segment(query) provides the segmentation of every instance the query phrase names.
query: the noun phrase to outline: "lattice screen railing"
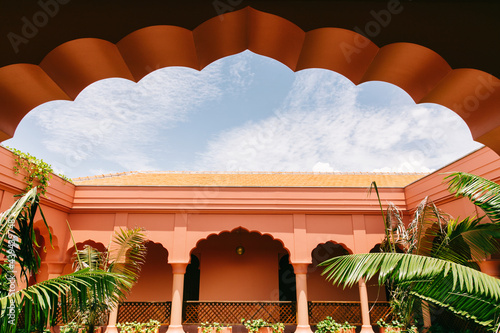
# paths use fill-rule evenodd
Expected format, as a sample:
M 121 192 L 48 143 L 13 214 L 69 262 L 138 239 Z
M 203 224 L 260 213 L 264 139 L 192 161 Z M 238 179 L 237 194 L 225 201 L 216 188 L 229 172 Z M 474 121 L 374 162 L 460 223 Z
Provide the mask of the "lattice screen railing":
M 328 316 L 332 317 L 336 321 L 342 323 L 346 321 L 353 325 L 361 325 L 361 311 L 360 302 L 308 302 L 309 310 L 309 319 L 311 325 L 315 325 L 320 321 L 324 319 Z M 370 307 L 370 316 L 371 324 L 374 326 L 379 319 L 386 319 L 386 317 L 390 312 L 390 307 L 388 302 L 378 302 L 369 305 Z
M 379 302 L 375 303 L 371 303 L 369 304 L 371 324 L 374 325 L 381 319 L 387 322 L 389 322 L 393 319 L 391 314 L 391 310 L 389 302 Z
M 309 317 L 310 325 L 315 325 L 319 322 L 323 320 L 328 316 L 332 317 L 336 321 L 342 323 L 346 321 L 353 325 L 361 325 L 361 319 L 360 302 L 308 302 L 309 313 Z
M 204 322 L 216 322 L 231 325 L 241 324 L 241 319 L 249 320 L 252 319 L 263 319 L 271 323 L 275 323 L 280 322 L 286 324 L 296 324 L 296 306 L 295 302 L 209 302 L 187 301 L 184 308 L 184 324 L 198 324 Z
M 164 324 L 169 324 L 170 320 L 171 310 L 171 302 L 124 302 L 120 304 L 118 310 L 118 316 L 117 323 L 132 322 L 134 321 L 139 322 L 147 322 L 151 319 L 157 320 Z

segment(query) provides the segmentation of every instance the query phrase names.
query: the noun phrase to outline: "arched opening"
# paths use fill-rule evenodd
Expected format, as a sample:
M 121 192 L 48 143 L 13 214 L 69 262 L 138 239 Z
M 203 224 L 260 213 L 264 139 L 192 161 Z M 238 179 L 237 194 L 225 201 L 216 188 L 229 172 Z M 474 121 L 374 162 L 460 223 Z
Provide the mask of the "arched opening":
M 138 281 L 133 287 L 126 301 L 135 302 L 160 302 L 171 301 L 172 293 L 172 269 L 168 262 L 168 251 L 160 244 L 149 241 L 146 244 L 147 252 L 144 264 L 143 264 Z
M 278 322 L 291 323 L 295 320 L 295 309 L 292 299 L 282 303 L 284 295 L 291 299 L 290 274 L 293 274 L 293 268 L 290 272 L 289 256 L 288 252 L 281 242 L 268 235 L 263 235 L 257 232 L 250 232 L 240 227 L 230 232 L 226 231 L 210 236 L 198 242 L 196 247 L 191 251 L 191 262 L 186 271 L 185 281 L 189 281 L 184 290 L 187 294 L 183 320 L 185 324 L 197 324 L 203 322 L 217 322 L 227 324 L 239 324 L 242 319 L 263 319 L 270 322 Z M 197 275 L 199 275 L 199 290 L 196 290 Z M 280 280 L 281 276 L 286 276 L 285 285 Z M 198 300 L 188 300 L 195 297 L 198 291 Z M 199 264 L 199 273 L 196 268 Z
M 319 264 L 328 259 L 338 256 L 353 253 L 344 246 L 331 241 L 319 245 L 311 252 L 312 264 L 309 265 L 308 274 L 308 299 L 311 301 L 335 301 L 339 302 L 346 301 L 359 301 L 359 293 L 357 288 L 344 289 L 338 286 L 334 286 L 331 282 L 326 281 L 325 277 L 321 275 L 323 268 Z
M 328 259 L 338 256 L 352 254 L 351 250 L 343 244 L 339 244 L 329 240 L 328 242 L 320 244 L 312 251 L 312 263 L 309 267 L 308 276 L 308 292 L 309 306 L 310 324 L 315 325 L 320 321 L 330 316 L 338 322 L 342 322 L 347 321 L 352 324 L 357 325 L 361 325 L 360 292 L 357 284 L 351 288 L 345 288 L 335 285 L 328 281 L 321 274 L 324 268 L 318 265 Z M 371 306 L 374 307 L 373 303 L 377 302 L 375 311 L 371 314 L 371 320 L 374 324 L 379 318 L 381 313 L 388 309 L 387 304 L 384 303 L 385 299 L 385 295 L 376 284 L 369 281 L 367 283 L 368 298 L 371 302 Z
M 145 261 L 141 269 L 139 279 L 133 287 L 125 302 L 119 305 L 117 320 L 118 323 L 131 322 L 147 322 L 151 319 L 156 320 L 163 324 L 168 324 L 170 320 L 172 292 L 172 267 L 168 263 L 168 251 L 160 244 L 149 241 L 145 244 L 147 251 Z
M 80 91 L 91 83 L 104 78 L 117 77 L 137 81 L 155 69 L 170 66 L 184 66 L 200 70 L 217 59 L 249 49 L 256 53 L 276 59 L 295 71 L 310 68 L 325 68 L 342 74 L 356 84 L 369 81 L 385 81 L 401 87 L 418 103 L 436 103 L 452 109 L 466 121 L 476 141 L 486 144 L 495 151 L 500 151 L 500 145 L 496 139 L 500 121 L 495 116 L 499 101 L 498 79 L 482 71 L 471 69 L 452 69 L 442 57 L 428 48 L 413 43 L 394 43 L 379 47 L 357 32 L 336 28 L 321 28 L 306 32 L 286 19 L 248 7 L 243 9 L 212 18 L 191 31 L 180 27 L 163 25 L 151 26 L 134 31 L 115 44 L 101 39 L 86 38 L 69 41 L 57 47 L 45 56 L 40 66 L 28 64 L 14 64 L 0 69 L 0 84 L 9 88 L 2 98 L 0 118 L 0 139 L 4 140 L 12 136 L 20 120 L 34 107 L 50 100 L 74 99 Z
M 288 254 L 282 243 L 268 235 L 262 235 L 256 232 L 249 232 L 241 227 L 230 232 L 223 232 L 218 235 L 211 235 L 207 239 L 200 241 L 193 252 L 199 253 L 200 269 L 200 283 L 199 300 L 204 301 L 279 301 L 279 260 L 282 255 Z M 244 252 L 240 254 L 236 251 L 238 247 L 243 247 Z

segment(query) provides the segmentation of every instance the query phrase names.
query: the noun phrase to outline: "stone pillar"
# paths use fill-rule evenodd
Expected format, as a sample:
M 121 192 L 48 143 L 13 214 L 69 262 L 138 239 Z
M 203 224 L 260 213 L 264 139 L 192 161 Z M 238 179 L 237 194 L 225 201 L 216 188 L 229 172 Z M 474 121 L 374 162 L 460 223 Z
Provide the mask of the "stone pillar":
M 49 262 L 47 263 L 46 263 L 48 267 L 48 279 L 50 279 L 58 277 L 62 275 L 64 268 L 65 267 L 67 263 L 63 262 Z
M 108 325 L 105 332 L 108 333 L 118 333 L 118 329 L 116 328 L 118 313 L 118 305 L 117 307 L 111 310 L 109 317 Z
M 183 292 L 184 284 L 184 275 L 187 267 L 187 263 L 171 263 L 173 274 L 172 301 L 170 324 L 167 331 L 169 333 L 184 333 L 182 323 Z
M 300 333 L 312 333 L 309 323 L 308 307 L 307 290 L 307 272 L 308 264 L 304 263 L 299 264 L 293 264 L 294 270 L 296 277 L 297 308 L 297 328 L 295 332 Z
M 362 324 L 361 333 L 374 333 L 370 320 L 369 311 L 368 296 L 366 286 L 364 279 L 359 280 L 359 289 L 361 308 Z

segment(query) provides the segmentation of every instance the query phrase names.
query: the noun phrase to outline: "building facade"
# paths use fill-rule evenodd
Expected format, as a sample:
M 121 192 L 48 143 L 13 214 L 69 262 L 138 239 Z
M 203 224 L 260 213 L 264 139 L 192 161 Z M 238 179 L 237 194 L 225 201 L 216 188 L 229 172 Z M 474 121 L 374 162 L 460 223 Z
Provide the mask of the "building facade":
M 71 258 L 74 251 L 66 221 L 70 224 L 77 246 L 90 245 L 102 250 L 107 247 L 114 231 L 123 228 L 143 227 L 148 234 L 147 256 L 140 278 L 125 303 L 110 315 L 110 327 L 118 322 L 154 317 L 169 325 L 169 331 L 182 331 L 186 325 L 209 321 L 224 322 L 234 324 L 251 315 L 259 316 L 297 326 L 297 331 L 310 331 L 310 325 L 320 320 L 334 308 L 344 309 L 343 318 L 370 330 L 371 326 L 384 312 L 385 290 L 372 281 L 345 290 L 326 281 L 317 265 L 328 258 L 349 253 L 366 253 L 374 250 L 384 237 L 382 218 L 376 195 L 367 196 L 371 181 L 377 181 L 384 206 L 391 202 L 400 208 L 408 221 L 412 211 L 424 197 L 429 196 L 440 208 L 457 218 L 482 213 L 466 200 L 451 197 L 443 183 L 444 172 L 465 171 L 500 181 L 500 158 L 488 148 L 483 148 L 429 175 L 417 174 L 214 173 L 170 173 L 134 172 L 76 179 L 73 185 L 53 175 L 46 197 L 42 199 L 43 210 L 53 235 L 53 247 L 49 246 L 48 235 L 41 224 L 41 218 L 37 223 L 39 243 L 44 245 L 42 269 L 37 279 L 41 280 L 70 272 L 72 268 Z M 2 211 L 9 207 L 25 186 L 21 176 L 13 173 L 13 154 L 0 147 L 0 207 Z M 498 261 L 493 260 L 482 265 L 487 273 L 498 276 Z

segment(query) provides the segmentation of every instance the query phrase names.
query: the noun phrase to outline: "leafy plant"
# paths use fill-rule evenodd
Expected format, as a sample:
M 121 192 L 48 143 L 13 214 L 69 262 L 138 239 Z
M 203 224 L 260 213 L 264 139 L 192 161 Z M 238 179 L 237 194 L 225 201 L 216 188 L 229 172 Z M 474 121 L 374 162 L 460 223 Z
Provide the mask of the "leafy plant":
M 199 327 L 200 328 L 202 333 L 206 333 L 219 332 L 225 327 L 223 324 L 215 322 L 214 323 L 206 322 L 205 323 L 201 323 Z M 228 327 L 231 328 L 231 326 Z
M 60 328 L 60 333 L 79 333 L 79 329 L 83 328 L 75 322 L 70 322 Z
M 254 333 L 258 332 L 260 328 L 266 327 L 270 327 L 274 333 L 279 333 L 284 331 L 284 324 L 280 323 L 276 323 L 272 324 L 262 319 L 258 319 L 250 320 L 241 319 L 241 323 L 247 328 L 248 332 L 249 333 Z
M 47 189 L 51 175 L 53 171 L 52 167 L 41 159 L 39 159 L 32 155 L 10 147 L 5 147 L 8 149 L 15 155 L 15 164 L 13 169 L 15 174 L 19 174 L 22 169 L 25 173 L 24 180 L 26 184 L 25 192 L 27 192 L 34 187 L 37 186 L 41 194 L 44 195 Z
M 120 272 L 97 269 L 83 268 L 73 273 L 61 276 L 34 284 L 18 291 L 6 289 L 2 289 L 0 295 L 0 333 L 13 333 L 17 331 L 17 326 L 22 326 L 18 321 L 21 310 L 24 309 L 25 314 L 24 318 L 32 318 L 32 320 L 25 320 L 24 328 L 28 333 L 35 329 L 42 332 L 49 323 L 55 321 L 55 310 L 59 303 L 64 314 L 70 306 L 81 311 L 85 311 L 89 294 L 96 298 L 116 302 L 120 300 L 121 295 L 132 287 L 132 281 L 124 277 Z M 13 247 L 25 248 L 23 243 L 33 243 L 33 238 L 29 236 L 33 234 L 33 221 L 38 207 L 37 200 L 39 200 L 36 186 L 18 200 L 6 211 L 0 215 L 0 249 L 2 253 L 8 253 L 7 259 L 8 264 L 1 265 L 1 281 L 5 282 L 7 278 L 15 284 L 15 276 L 10 268 L 17 262 L 25 272 L 25 276 L 35 275 L 41 267 L 31 263 L 38 261 L 35 253 L 28 250 L 24 252 L 8 251 Z M 20 222 L 24 225 L 27 231 L 19 234 L 19 239 L 13 239 L 13 227 Z M 3 288 L 6 284 L 2 283 Z
M 153 333 L 157 331 L 157 329 L 162 325 L 159 321 L 151 319 L 149 322 L 145 323 L 134 322 L 118 323 L 115 327 L 120 328 L 120 332 L 127 333 L 136 333 L 134 332 L 141 333 Z
M 25 173 L 24 180 L 26 184 L 26 188 L 24 190 L 24 194 L 36 186 L 42 195 L 45 195 L 51 176 L 54 171 L 51 165 L 40 159 L 39 159 L 32 155 L 11 147 L 5 147 L 15 155 L 13 170 L 15 174 L 19 174 L 22 170 Z M 66 182 L 73 183 L 71 179 L 62 174 L 57 174 Z
M 111 297 L 104 297 L 91 293 L 87 296 L 85 309 L 78 308 L 63 312 L 63 319 L 67 320 L 70 319 L 78 323 L 87 327 L 90 333 L 94 331 L 95 326 L 104 324 L 103 314 L 105 314 L 113 308 L 117 306 L 117 300 L 124 298 L 138 278 L 146 253 L 146 248 L 144 245 L 146 239 L 143 228 L 137 228 L 133 229 L 121 229 L 115 232 L 113 239 L 107 250 L 103 253 L 96 249 L 88 245 L 79 251 L 77 248 L 74 258 L 74 264 L 76 271 L 84 269 L 96 270 L 100 270 L 120 275 L 122 279 L 118 281 L 116 286 L 113 291 L 119 298 Z M 142 324 L 146 330 L 148 328 L 147 324 Z
M 316 328 L 317 326 L 315 333 L 325 333 L 340 332 L 338 331 L 342 328 L 342 324 L 336 322 L 332 317 L 328 316 L 323 320 L 317 323 Z
M 356 327 L 356 326 L 349 324 L 347 321 L 345 322 L 341 325 L 341 328 L 346 330 L 351 329 L 357 328 Z
M 369 279 L 379 273 L 379 283 L 387 286 L 391 294 L 391 305 L 397 320 L 402 323 L 404 329 L 412 329 L 413 317 L 422 301 L 446 308 L 456 314 L 472 320 L 491 329 L 498 325 L 500 317 L 499 295 L 500 281 L 477 271 L 477 262 L 485 259 L 488 254 L 498 251 L 497 237 L 500 229 L 498 224 L 488 223 L 480 223 L 482 218 L 471 217 L 462 220 L 454 219 L 439 210 L 431 201 L 425 198 L 415 211 L 413 221 L 406 227 L 399 211 L 394 205 L 390 205 L 383 217 L 386 236 L 380 247 L 384 253 L 361 254 L 332 258 L 323 263 L 328 280 L 347 286 L 351 286 L 362 278 Z M 476 187 L 459 185 L 455 182 L 454 188 L 461 193 L 468 193 L 476 202 L 487 203 L 491 213 L 500 199 L 493 200 L 491 196 L 500 191 L 483 191 L 479 196 L 477 185 L 482 183 L 476 179 L 473 183 Z M 378 193 L 376 184 L 372 185 Z

